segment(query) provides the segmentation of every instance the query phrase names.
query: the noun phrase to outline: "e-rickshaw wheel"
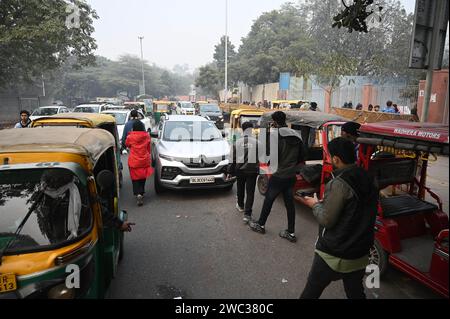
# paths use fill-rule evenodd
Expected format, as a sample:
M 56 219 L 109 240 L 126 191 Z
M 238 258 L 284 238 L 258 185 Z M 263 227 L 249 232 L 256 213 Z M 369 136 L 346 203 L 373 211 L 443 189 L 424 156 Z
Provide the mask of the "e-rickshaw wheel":
M 268 175 L 259 175 L 257 181 L 257 183 L 258 189 L 261 195 L 265 196 L 267 192 L 268 188 L 269 180 Z
M 375 239 L 374 244 L 370 250 L 369 255 L 369 265 L 375 265 L 379 267 L 380 275 L 380 277 L 384 275 L 388 267 L 388 254 L 383 248 L 379 242 L 379 241 Z

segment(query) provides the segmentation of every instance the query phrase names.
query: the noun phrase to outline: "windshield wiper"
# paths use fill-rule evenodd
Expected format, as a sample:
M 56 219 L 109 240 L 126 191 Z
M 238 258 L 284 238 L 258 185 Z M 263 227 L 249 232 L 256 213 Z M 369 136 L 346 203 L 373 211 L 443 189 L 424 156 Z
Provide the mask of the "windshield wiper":
M 35 211 L 38 205 L 38 204 L 42 199 L 44 195 L 44 190 L 43 190 L 39 192 L 37 197 L 33 204 L 30 208 L 26 215 L 14 233 L 13 237 L 9 240 L 5 246 L 0 252 L 0 265 L 2 265 L 2 260 L 5 253 L 9 248 L 14 241 L 15 241 L 33 212 Z

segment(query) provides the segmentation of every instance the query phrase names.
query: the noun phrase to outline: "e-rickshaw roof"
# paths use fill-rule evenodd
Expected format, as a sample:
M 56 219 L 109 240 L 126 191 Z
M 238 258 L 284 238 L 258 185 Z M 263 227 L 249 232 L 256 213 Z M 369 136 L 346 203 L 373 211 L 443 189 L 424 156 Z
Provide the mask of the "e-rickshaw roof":
M 47 117 L 43 117 L 38 119 L 33 122 L 33 127 L 49 125 L 54 124 L 70 126 L 77 125 L 88 125 L 91 129 L 107 123 L 109 124 L 117 122 L 113 116 L 107 114 L 89 113 L 66 113 L 64 114 L 59 114 Z
M 357 142 L 367 144 L 384 146 L 388 146 L 411 150 L 425 151 L 448 155 L 449 153 L 449 129 L 446 125 L 431 123 L 421 123 L 397 120 L 366 124 L 361 126 L 360 131 L 360 137 Z
M 349 121 L 340 116 L 333 114 L 326 113 L 314 111 L 286 111 L 287 121 L 286 119 L 287 124 L 305 126 L 318 129 L 328 122 L 346 122 Z M 272 115 L 277 111 L 271 111 L 264 114 L 261 121 L 261 127 L 267 127 L 272 121 Z
M 115 139 L 110 133 L 104 130 L 95 129 L 79 128 L 45 127 L 41 129 L 9 129 L 0 131 L 0 154 L 11 153 L 65 153 L 76 154 L 90 157 L 95 164 L 105 151 L 115 146 Z

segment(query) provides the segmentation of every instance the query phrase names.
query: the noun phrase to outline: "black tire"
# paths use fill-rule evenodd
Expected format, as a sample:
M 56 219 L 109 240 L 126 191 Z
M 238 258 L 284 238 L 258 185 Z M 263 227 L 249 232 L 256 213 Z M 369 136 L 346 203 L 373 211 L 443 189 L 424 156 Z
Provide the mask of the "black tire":
M 157 176 L 155 176 L 155 180 L 154 185 L 156 195 L 157 194 L 161 194 L 165 192 L 166 190 L 167 189 L 163 186 L 161 184 Z
M 388 268 L 388 259 L 389 255 L 388 254 L 383 248 L 379 242 L 378 240 L 375 240 L 374 244 L 370 250 L 369 257 L 369 264 L 373 264 L 379 266 L 380 276 L 383 276 L 386 272 Z
M 259 191 L 261 195 L 265 196 L 267 192 L 269 180 L 268 175 L 259 175 L 257 179 L 257 183 L 258 191 Z

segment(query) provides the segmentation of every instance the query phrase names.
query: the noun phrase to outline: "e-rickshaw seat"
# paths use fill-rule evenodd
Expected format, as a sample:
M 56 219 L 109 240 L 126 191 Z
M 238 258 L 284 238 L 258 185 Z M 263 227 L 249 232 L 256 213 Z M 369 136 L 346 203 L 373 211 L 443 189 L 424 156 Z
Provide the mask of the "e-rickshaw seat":
M 431 213 L 438 209 L 436 205 L 423 201 L 416 197 L 407 194 L 407 195 L 394 196 L 394 197 L 381 198 L 380 201 L 383 212 L 384 218 L 390 218 L 402 216 L 413 215 L 417 213 L 425 213 L 423 214 Z

